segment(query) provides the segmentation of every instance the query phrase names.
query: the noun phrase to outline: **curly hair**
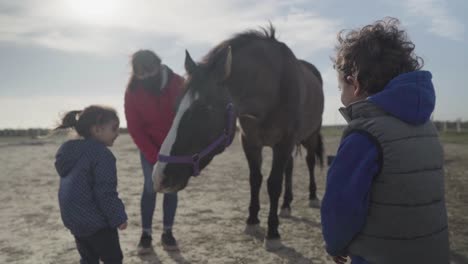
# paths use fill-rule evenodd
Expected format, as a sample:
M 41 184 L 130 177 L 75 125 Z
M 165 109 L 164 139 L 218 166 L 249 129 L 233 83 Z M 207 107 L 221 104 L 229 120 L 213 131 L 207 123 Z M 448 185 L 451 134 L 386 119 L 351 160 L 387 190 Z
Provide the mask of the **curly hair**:
M 406 32 L 398 28 L 400 23 L 398 19 L 388 17 L 382 20 L 379 20 L 370 25 L 364 26 L 363 28 L 349 31 L 343 30 L 337 35 L 338 43 L 335 48 L 336 52 L 336 58 L 332 59 L 334 63 L 335 68 L 343 73 L 345 80 L 347 76 L 353 76 L 359 82 L 361 89 L 371 95 L 382 91 L 387 83 L 392 79 L 401 74 L 421 69 L 424 63 L 423 59 L 414 54 L 415 45 L 409 40 Z

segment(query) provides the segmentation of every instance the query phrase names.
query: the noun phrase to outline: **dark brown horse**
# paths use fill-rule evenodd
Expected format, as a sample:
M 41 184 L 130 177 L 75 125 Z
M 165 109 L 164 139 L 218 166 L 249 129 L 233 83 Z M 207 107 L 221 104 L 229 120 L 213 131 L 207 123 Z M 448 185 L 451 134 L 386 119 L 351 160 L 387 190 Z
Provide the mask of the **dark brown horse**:
M 202 62 L 196 64 L 187 52 L 185 62 L 185 66 L 188 76 L 186 83 L 186 92 L 181 100 L 171 129 L 161 148 L 159 159 L 152 174 L 156 191 L 171 192 L 183 189 L 192 175 L 197 175 L 212 159 L 229 145 L 234 135 L 233 128 L 237 117 L 240 124 L 242 145 L 247 159 L 250 172 L 251 197 L 246 231 L 250 232 L 259 226 L 258 212 L 260 208 L 259 193 L 262 182 L 261 166 L 262 162 L 262 148 L 267 145 L 273 149 L 273 158 L 271 171 L 267 181 L 270 200 L 270 207 L 265 245 L 267 249 L 275 250 L 281 246 L 280 236 L 278 230 L 278 202 L 282 190 L 283 174 L 289 175 L 286 186 L 290 183 L 293 162 L 292 155 L 295 146 L 302 144 L 308 151 L 307 159 L 311 175 L 311 198 L 316 200 L 314 173 L 315 155 L 322 157 L 320 130 L 323 110 L 323 94 L 320 74 L 313 65 L 300 61 L 286 45 L 275 38 L 275 30 L 271 25 L 270 30 L 245 32 L 221 43 L 208 53 Z M 288 207 L 292 196 L 291 192 L 285 201 Z

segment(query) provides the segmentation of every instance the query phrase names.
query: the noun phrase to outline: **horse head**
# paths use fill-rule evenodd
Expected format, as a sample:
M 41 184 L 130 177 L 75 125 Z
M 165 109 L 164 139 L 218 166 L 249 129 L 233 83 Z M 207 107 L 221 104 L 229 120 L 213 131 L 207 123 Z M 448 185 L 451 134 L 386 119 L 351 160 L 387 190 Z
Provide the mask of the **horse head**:
M 161 147 L 158 160 L 153 171 L 154 190 L 161 192 L 175 192 L 185 188 L 191 176 L 197 176 L 201 170 L 207 166 L 214 156 L 222 152 L 231 142 L 234 135 L 235 115 L 229 92 L 225 84 L 230 75 L 232 58 L 230 46 L 219 51 L 217 59 L 207 63 L 196 64 L 186 50 L 185 68 L 188 75 L 185 85 L 185 92 L 181 98 L 170 130 Z

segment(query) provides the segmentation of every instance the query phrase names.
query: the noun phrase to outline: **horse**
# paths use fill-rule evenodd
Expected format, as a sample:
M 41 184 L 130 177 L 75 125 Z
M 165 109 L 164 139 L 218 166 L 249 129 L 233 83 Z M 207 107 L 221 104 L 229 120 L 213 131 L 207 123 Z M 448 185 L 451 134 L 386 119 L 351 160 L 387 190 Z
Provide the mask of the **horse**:
M 191 176 L 195 176 L 232 142 L 234 136 L 236 120 L 239 120 L 241 141 L 250 172 L 249 179 L 251 192 L 248 218 L 246 222 L 246 232 L 250 234 L 255 233 L 259 227 L 258 213 L 260 209 L 259 193 L 263 177 L 261 173 L 262 149 L 267 146 L 272 148 L 273 158 L 271 171 L 267 181 L 270 204 L 267 233 L 263 244 L 267 250 L 276 250 L 282 247 L 281 239 L 278 229 L 278 202 L 282 189 L 283 175 L 286 174 L 286 193 L 291 190 L 289 182 L 292 174 L 293 150 L 296 146 L 302 144 L 308 151 L 307 159 L 311 178 L 312 200 L 317 198 L 313 170 L 315 163 L 315 155 L 323 146 L 320 134 L 324 102 L 321 75 L 313 65 L 297 59 L 289 47 L 275 38 L 275 27 L 271 27 L 242 32 L 214 47 L 197 65 L 186 50 L 185 65 L 187 75 L 185 91 L 179 102 L 173 124 L 161 148 L 158 160 L 153 171 L 154 189 L 159 192 L 175 192 L 185 188 Z M 285 199 L 287 206 L 292 198 L 291 192 Z

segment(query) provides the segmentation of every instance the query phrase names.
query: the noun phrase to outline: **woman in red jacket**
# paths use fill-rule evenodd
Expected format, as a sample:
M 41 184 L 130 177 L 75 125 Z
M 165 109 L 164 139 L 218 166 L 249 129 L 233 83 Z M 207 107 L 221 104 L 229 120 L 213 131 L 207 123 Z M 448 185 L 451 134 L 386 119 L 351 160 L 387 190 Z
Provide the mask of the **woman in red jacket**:
M 152 220 L 156 202 L 156 194 L 153 189 L 152 174 L 153 167 L 157 160 L 160 148 L 171 126 L 175 114 L 174 109 L 177 98 L 183 91 L 184 79 L 175 73 L 168 67 L 161 63 L 161 59 L 151 50 L 140 50 L 133 54 L 131 63 L 133 69 L 125 95 L 125 112 L 128 130 L 139 150 L 144 177 L 144 186 L 141 198 L 141 209 L 142 233 L 138 248 L 140 254 L 150 251 L 152 238 Z M 165 250 L 178 250 L 177 243 L 172 234 L 172 228 L 177 206 L 177 193 L 164 194 L 163 209 L 163 233 L 161 237 L 161 242 Z

